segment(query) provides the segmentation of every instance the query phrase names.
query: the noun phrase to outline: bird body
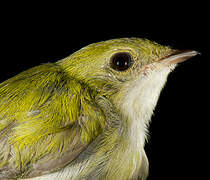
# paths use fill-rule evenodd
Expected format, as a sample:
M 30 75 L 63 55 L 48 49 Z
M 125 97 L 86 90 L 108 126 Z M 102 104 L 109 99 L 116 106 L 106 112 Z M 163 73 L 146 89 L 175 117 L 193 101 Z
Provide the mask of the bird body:
M 27 70 L 0 84 L 0 179 L 10 179 L 55 180 L 59 179 L 66 180 L 78 180 L 82 179 L 107 180 L 119 179 L 123 180 L 136 179 L 146 179 L 148 172 L 148 161 L 144 149 L 149 123 L 161 91 L 167 79 L 168 74 L 175 68 L 176 64 L 197 54 L 195 51 L 178 52 L 167 46 L 163 46 L 145 39 L 133 38 L 121 38 L 92 44 L 55 63 L 44 64 Z

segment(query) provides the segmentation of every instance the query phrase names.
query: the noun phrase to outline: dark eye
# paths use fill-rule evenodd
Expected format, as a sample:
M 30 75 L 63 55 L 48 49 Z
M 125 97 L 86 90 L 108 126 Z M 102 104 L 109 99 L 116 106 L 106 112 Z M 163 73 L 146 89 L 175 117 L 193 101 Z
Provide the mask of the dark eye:
M 131 67 L 132 63 L 133 65 L 133 60 L 130 54 L 125 52 L 119 52 L 121 53 L 117 53 L 112 56 L 110 62 L 110 67 L 114 69 L 115 70 L 120 71 L 124 71 Z

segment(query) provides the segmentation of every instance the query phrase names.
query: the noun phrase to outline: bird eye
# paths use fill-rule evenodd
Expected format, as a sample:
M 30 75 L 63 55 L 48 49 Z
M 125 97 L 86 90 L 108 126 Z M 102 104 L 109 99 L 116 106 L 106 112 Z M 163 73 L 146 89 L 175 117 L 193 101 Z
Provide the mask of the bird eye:
M 112 68 L 115 70 L 120 71 L 124 71 L 130 68 L 133 63 L 133 60 L 130 54 L 125 52 L 122 52 L 114 54 L 111 58 L 110 65 L 111 69 Z

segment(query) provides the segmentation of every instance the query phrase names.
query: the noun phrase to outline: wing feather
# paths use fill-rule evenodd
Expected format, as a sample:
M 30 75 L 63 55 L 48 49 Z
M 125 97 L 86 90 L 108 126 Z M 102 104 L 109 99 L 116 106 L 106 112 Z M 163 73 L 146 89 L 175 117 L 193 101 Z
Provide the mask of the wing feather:
M 75 79 L 70 77 L 58 66 L 54 64 L 46 64 L 28 70 L 0 84 L 0 178 L 31 177 L 51 172 L 59 169 L 65 166 L 69 163 L 83 151 L 89 143 L 95 139 L 103 130 L 105 126 L 105 119 L 103 113 L 94 102 L 96 93 L 87 86 Z

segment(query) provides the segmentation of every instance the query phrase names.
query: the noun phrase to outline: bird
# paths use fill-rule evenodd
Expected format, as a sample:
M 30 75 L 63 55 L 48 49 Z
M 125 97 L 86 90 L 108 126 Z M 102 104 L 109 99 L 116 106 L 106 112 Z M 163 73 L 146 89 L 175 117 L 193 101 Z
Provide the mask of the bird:
M 21 180 L 25 179 L 36 180 L 124 180 L 147 179 L 149 170 L 149 163 L 144 148 L 147 141 L 150 121 L 161 91 L 165 85 L 168 75 L 174 70 L 178 63 L 182 62 L 198 54 L 196 50 L 178 50 L 168 46 L 164 46 L 148 39 L 131 37 L 133 38 L 119 38 L 93 43 L 56 62 L 42 64 L 24 71 L 5 81 L 0 84 L 0 180 L 16 179 Z

